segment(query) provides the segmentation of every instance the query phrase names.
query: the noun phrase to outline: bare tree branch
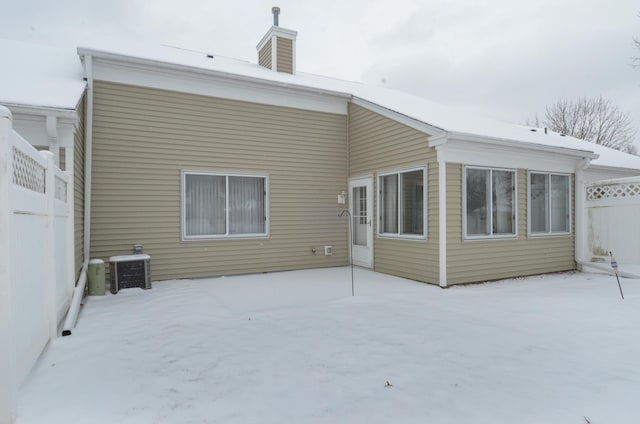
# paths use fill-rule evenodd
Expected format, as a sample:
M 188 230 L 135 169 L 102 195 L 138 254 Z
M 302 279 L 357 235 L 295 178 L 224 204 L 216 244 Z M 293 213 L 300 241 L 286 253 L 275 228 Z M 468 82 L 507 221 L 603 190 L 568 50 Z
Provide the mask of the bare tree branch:
M 527 120 L 527 125 L 539 127 L 544 126 L 554 131 L 632 154 L 637 154 L 637 150 L 633 144 L 636 131 L 629 116 L 620 109 L 609 100 L 600 96 L 593 98 L 582 97 L 574 100 L 561 99 L 546 108 L 544 118 L 541 122 L 536 114 L 534 120 Z

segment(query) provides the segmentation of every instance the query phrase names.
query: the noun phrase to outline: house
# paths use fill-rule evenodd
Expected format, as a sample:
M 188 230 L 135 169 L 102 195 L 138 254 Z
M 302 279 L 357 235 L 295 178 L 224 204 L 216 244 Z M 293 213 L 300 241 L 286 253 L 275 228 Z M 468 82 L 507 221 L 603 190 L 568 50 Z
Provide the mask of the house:
M 506 124 L 474 117 L 424 99 L 391 90 L 297 72 L 296 61 L 296 32 L 272 25 L 257 47 L 258 64 L 168 47 L 101 46 L 79 47 L 76 51 L 0 40 L 5 66 L 0 67 L 0 198 L 5 208 L 0 215 L 0 337 L 10 344 L 0 355 L 0 422 L 11 422 L 15 415 L 15 393 L 50 339 L 55 337 L 70 302 L 75 278 L 83 279 L 87 260 L 129 253 L 135 244 L 151 255 L 154 280 L 160 280 L 339 266 L 350 263 L 385 273 L 443 286 L 574 269 L 589 258 L 585 186 L 595 181 L 640 175 L 640 158 L 542 129 Z M 23 168 L 39 173 L 37 190 L 15 184 L 15 142 L 24 148 Z M 13 207 L 12 192 L 49 205 L 36 212 Z M 45 174 L 42 157 L 25 141 L 48 151 L 47 172 L 56 165 L 71 174 Z M 64 189 L 57 193 L 47 175 L 62 176 Z M 74 300 L 82 297 L 82 284 L 78 284 Z M 56 200 L 62 217 L 51 213 Z
M 297 72 L 296 61 L 296 32 L 273 25 L 257 46 L 258 64 L 169 47 L 91 46 L 77 48 L 88 88 L 76 109 L 82 116 L 76 127 L 85 130 L 74 151 L 87 157 L 75 170 L 77 200 L 78 227 L 83 229 L 77 262 L 131 252 L 132 246 L 140 243 L 152 257 L 154 279 L 160 280 L 348 265 L 351 251 L 355 265 L 446 287 L 450 285 L 575 269 L 582 243 L 584 184 L 593 180 L 640 175 L 640 158 L 542 129 L 501 123 L 470 116 L 428 100 L 387 89 Z M 352 220 L 337 217 L 343 209 L 350 209 Z

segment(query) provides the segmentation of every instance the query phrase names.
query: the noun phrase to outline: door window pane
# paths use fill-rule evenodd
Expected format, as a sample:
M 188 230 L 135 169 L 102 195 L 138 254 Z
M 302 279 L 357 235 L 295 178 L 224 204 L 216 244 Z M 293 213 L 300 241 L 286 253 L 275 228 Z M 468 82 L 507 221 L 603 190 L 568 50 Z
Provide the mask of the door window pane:
M 359 187 L 354 187 L 352 195 L 353 209 L 353 244 L 361 246 L 367 246 L 367 228 L 368 222 L 367 213 L 367 209 L 366 186 L 361 186 Z

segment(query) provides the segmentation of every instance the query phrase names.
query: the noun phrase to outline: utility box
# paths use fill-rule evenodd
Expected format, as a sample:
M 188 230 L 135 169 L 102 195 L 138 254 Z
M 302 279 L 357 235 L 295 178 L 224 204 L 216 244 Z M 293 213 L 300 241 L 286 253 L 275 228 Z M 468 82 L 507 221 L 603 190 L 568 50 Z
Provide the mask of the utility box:
M 87 271 L 88 289 L 88 295 L 94 295 L 101 296 L 105 295 L 105 265 L 103 259 L 94 259 L 89 262 Z
M 152 289 L 151 278 L 150 256 L 146 254 L 132 254 L 134 255 L 113 256 L 109 258 L 110 266 L 110 289 L 111 293 L 116 294 L 120 289 L 131 288 Z

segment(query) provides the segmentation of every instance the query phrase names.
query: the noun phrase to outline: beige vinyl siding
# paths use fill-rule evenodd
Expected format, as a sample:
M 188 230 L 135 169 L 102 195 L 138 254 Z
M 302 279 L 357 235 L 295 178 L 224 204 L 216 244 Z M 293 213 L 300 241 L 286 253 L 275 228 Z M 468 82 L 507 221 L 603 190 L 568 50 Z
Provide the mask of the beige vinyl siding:
M 152 272 L 154 280 L 236 274 L 346 265 L 348 261 L 346 221 L 337 219 L 336 195 L 346 188 L 346 116 L 265 105 L 96 81 L 94 87 L 93 175 L 91 238 L 91 256 L 106 259 L 110 256 L 130 253 L 134 244 L 139 243 L 152 258 Z M 181 241 L 181 174 L 183 170 L 260 174 L 269 176 L 270 216 L 270 236 L 264 238 Z M 333 245 L 333 256 L 323 256 L 324 245 Z M 314 246 L 318 253 L 312 254 Z
M 78 277 L 84 261 L 84 197 L 85 141 L 85 102 L 86 98 L 83 98 L 78 109 L 78 113 L 80 121 L 74 135 L 74 168 L 73 172 L 74 178 L 74 230 L 75 252 L 75 259 L 76 277 Z
M 258 54 L 258 61 L 259 65 L 267 68 L 272 69 L 272 41 L 268 40 Z
M 438 283 L 438 172 L 435 150 L 428 147 L 428 135 L 354 104 L 349 104 L 350 177 L 374 175 L 374 271 L 396 275 L 424 282 Z M 379 173 L 406 169 L 421 166 L 427 166 L 427 203 L 428 209 L 427 240 L 415 240 L 381 237 L 377 237 L 377 205 L 378 197 L 377 178 Z
M 292 74 L 293 72 L 293 44 L 292 40 L 285 39 L 277 36 L 277 71 Z
M 527 204 L 528 200 L 527 169 L 517 169 L 517 221 L 518 235 L 517 239 L 505 239 L 463 240 L 463 180 L 464 176 L 463 165 L 448 163 L 447 168 L 447 272 L 448 284 L 455 284 L 493 280 L 512 277 L 570 270 L 576 269 L 574 258 L 574 223 L 575 197 L 572 190 L 571 208 L 572 212 L 572 228 L 571 235 L 538 236 L 527 237 Z
M 67 170 L 66 157 L 66 149 L 64 148 L 59 148 L 59 166 L 58 166 L 61 170 L 65 171 Z

